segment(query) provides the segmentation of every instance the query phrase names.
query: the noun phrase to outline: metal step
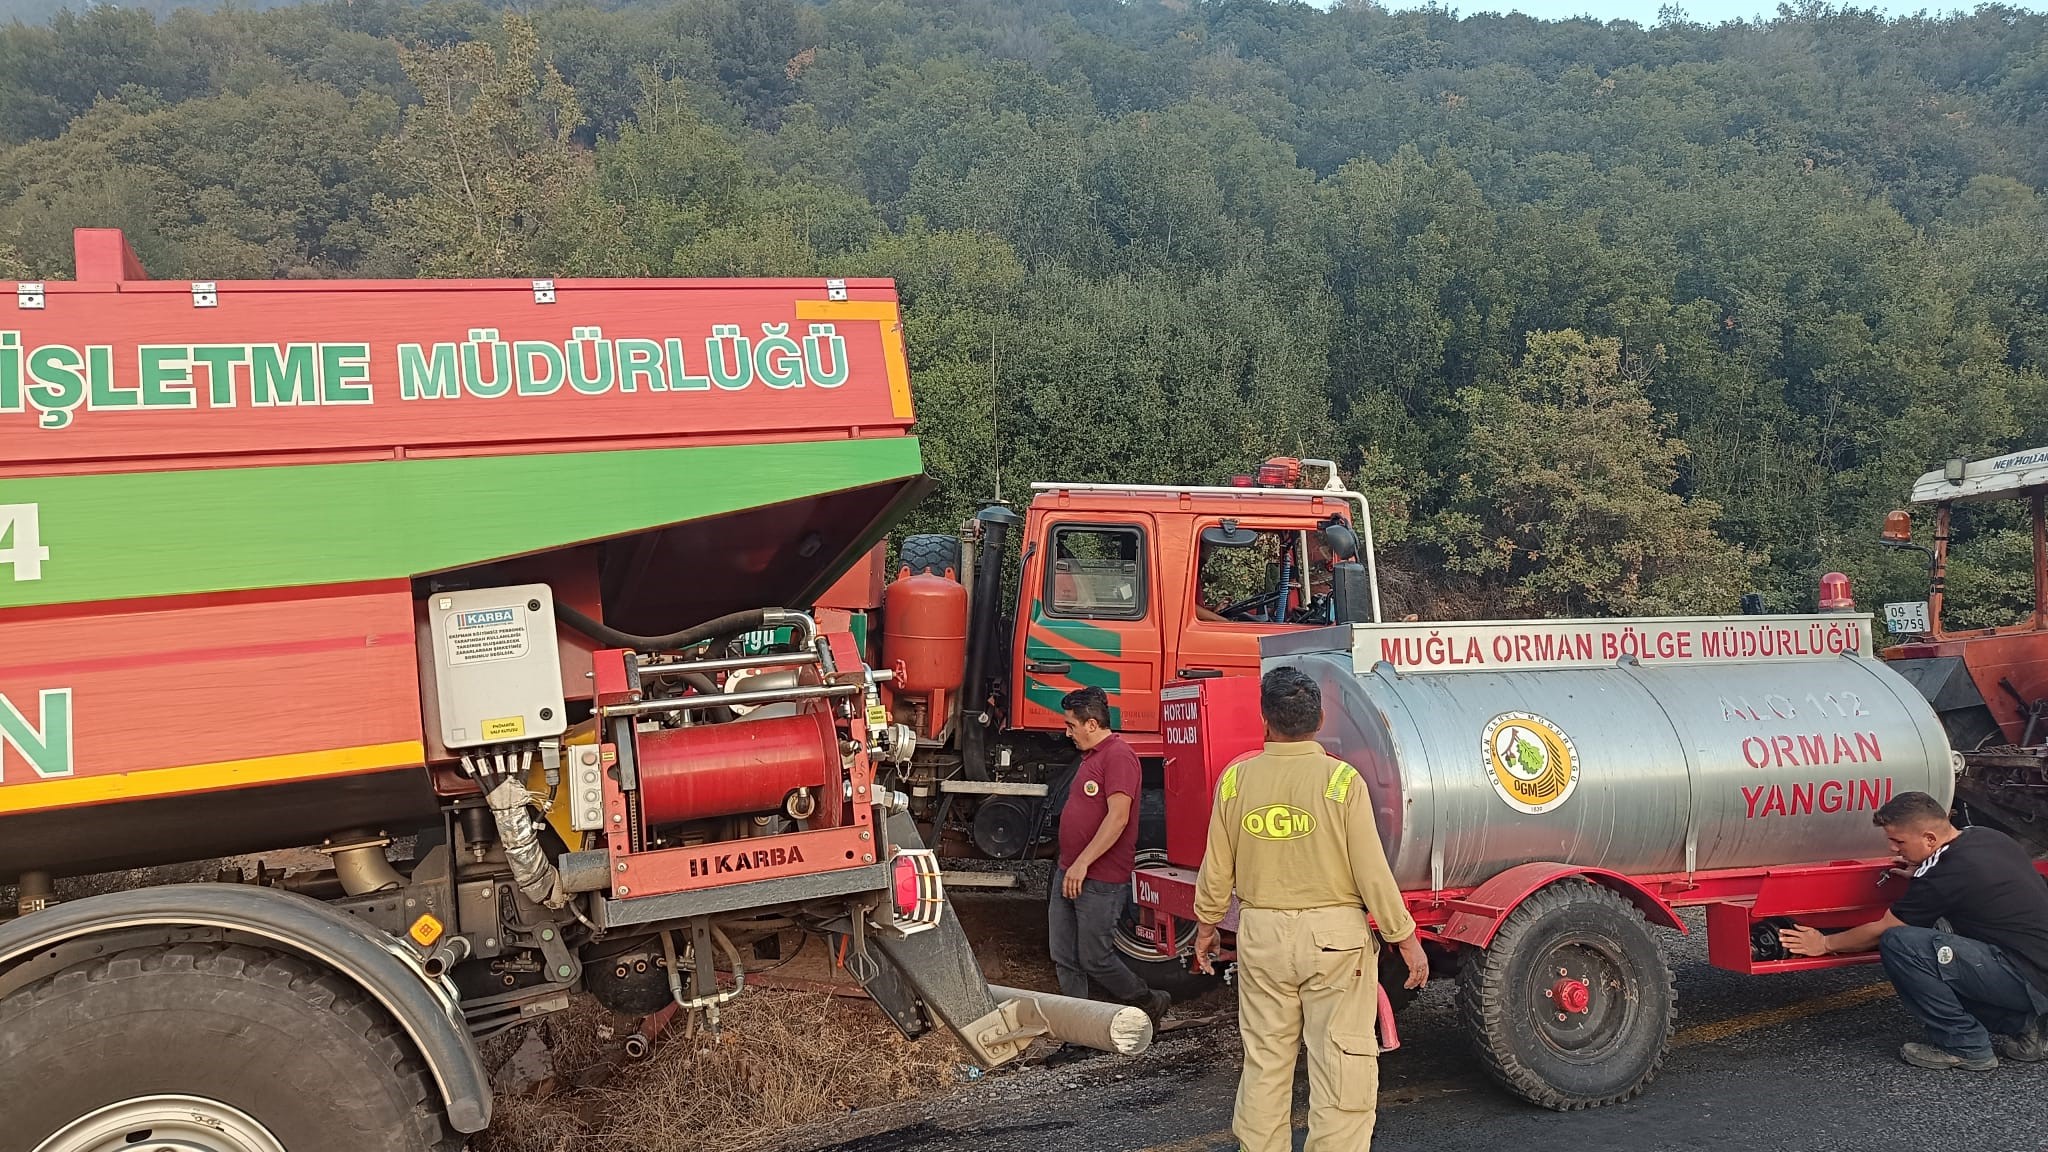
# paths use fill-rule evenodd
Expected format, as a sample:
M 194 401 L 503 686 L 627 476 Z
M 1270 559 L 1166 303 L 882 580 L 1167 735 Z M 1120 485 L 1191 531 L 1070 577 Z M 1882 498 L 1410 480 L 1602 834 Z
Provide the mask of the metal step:
M 1048 795 L 1048 785 L 1019 782 L 979 781 L 956 779 L 950 779 L 939 782 L 941 792 L 961 794 L 1026 796 L 1038 797 Z
M 1020 886 L 1020 878 L 1013 873 L 1001 872 L 958 872 L 949 871 L 940 873 L 944 887 L 955 888 L 1013 889 Z

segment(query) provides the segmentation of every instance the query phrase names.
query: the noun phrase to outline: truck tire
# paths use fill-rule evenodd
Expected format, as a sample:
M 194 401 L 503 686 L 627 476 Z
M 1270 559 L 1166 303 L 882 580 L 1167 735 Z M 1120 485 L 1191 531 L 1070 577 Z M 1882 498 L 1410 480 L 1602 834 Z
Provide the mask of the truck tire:
M 74 966 L 0 1000 L 0 1099 L 6 1100 L 10 1138 L 24 1138 L 35 1152 L 90 1152 L 162 1144 L 194 1152 L 453 1152 L 463 1141 L 447 1127 L 434 1083 L 404 1034 L 356 985 L 296 958 L 240 945 L 188 943 L 130 950 Z
M 912 574 L 930 573 L 942 576 L 950 575 L 955 580 L 960 579 L 962 564 L 961 542 L 957 537 L 939 534 L 921 534 L 905 537 L 899 549 L 898 572 L 907 567 Z
M 1672 971 L 1639 910 L 1619 893 L 1586 881 L 1564 880 L 1534 893 L 1509 915 L 1487 948 L 1460 966 L 1460 1003 L 1465 1025 L 1490 1073 L 1512 1093 L 1541 1107 L 1564 1111 L 1615 1104 L 1638 1096 L 1656 1076 L 1666 1055 L 1676 1018 L 1676 992 Z

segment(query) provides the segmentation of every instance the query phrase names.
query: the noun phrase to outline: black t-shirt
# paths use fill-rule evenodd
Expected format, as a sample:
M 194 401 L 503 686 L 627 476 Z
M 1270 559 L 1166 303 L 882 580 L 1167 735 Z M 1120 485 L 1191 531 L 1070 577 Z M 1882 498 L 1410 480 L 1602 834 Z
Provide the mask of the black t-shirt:
M 1955 934 L 1999 947 L 2041 991 L 2048 994 L 2048 885 L 2024 849 L 2008 836 L 1990 828 L 1969 827 L 1920 865 L 1905 893 L 1893 904 L 1891 911 L 1903 924 L 1931 928 L 1937 920 L 1946 918 Z

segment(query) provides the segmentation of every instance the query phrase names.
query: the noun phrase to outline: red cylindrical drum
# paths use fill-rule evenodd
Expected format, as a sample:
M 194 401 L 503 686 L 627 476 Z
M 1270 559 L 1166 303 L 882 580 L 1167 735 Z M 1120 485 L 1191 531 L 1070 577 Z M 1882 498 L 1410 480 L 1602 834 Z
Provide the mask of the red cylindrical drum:
M 884 609 L 883 662 L 888 666 L 902 665 L 903 675 L 897 682 L 897 690 L 914 695 L 953 690 L 963 683 L 967 653 L 968 599 L 966 588 L 957 581 L 931 574 L 900 576 L 886 591 Z
M 837 734 L 828 709 L 814 706 L 797 715 L 664 730 L 639 735 L 637 745 L 644 821 L 650 825 L 716 817 L 770 812 L 781 808 L 789 794 L 799 788 L 822 789 L 837 778 L 840 759 Z

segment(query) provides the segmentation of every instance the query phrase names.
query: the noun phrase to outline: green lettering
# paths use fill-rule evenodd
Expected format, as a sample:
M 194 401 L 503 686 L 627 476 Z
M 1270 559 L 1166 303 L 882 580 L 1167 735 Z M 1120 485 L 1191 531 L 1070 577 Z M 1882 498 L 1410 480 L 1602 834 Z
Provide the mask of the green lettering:
M 368 360 L 369 348 L 364 344 L 321 344 L 321 403 L 331 405 L 370 404 L 373 398 L 367 380 L 369 375 Z
M 627 338 L 617 341 L 616 346 L 620 359 L 620 390 L 624 392 L 637 392 L 637 382 L 643 379 L 647 382 L 647 391 L 663 391 L 666 387 L 660 366 L 662 351 L 660 344 L 652 340 Z
M 552 343 L 540 341 L 519 341 L 514 346 L 513 358 L 519 394 L 523 396 L 549 395 L 559 390 L 567 372 L 566 361 L 561 349 Z M 545 365 L 545 374 L 536 375 L 535 370 L 536 359 Z
M 251 403 L 256 406 L 281 406 L 316 405 L 319 401 L 315 390 L 314 345 L 293 344 L 281 347 L 274 345 L 256 345 L 251 348 Z
M 116 388 L 110 374 L 88 371 L 88 407 L 94 409 L 112 409 L 138 407 L 142 402 L 142 393 L 133 388 Z M 160 363 L 166 357 L 176 360 L 182 359 L 186 349 L 181 346 L 144 347 L 139 350 L 138 364 L 141 379 L 145 385 L 153 385 L 152 372 L 160 373 L 167 370 Z M 177 372 L 176 366 L 172 366 L 168 371 Z
M 20 412 L 24 410 L 22 391 L 22 354 L 19 331 L 0 331 L 0 412 Z
M 425 358 L 419 344 L 402 344 L 397 347 L 401 400 L 429 398 L 457 398 L 460 393 L 456 344 L 438 343 L 433 346 L 431 362 Z
M 141 395 L 141 405 L 151 408 L 193 408 L 196 403 L 190 384 L 191 349 L 186 346 L 144 346 L 139 350 Z M 92 407 L 114 406 L 102 401 L 96 385 Z M 133 405 L 135 399 L 132 395 L 121 401 L 121 406 Z
M 0 693 L 0 778 L 4 778 L 5 752 L 11 746 L 24 758 L 40 778 L 70 776 L 73 771 L 73 753 L 71 689 L 43 689 L 39 694 L 42 724 L 39 731 L 6 695 Z
M 681 339 L 670 338 L 666 342 L 668 357 L 667 369 L 671 390 L 707 390 L 712 386 L 708 376 L 692 376 L 686 374 L 687 369 Z
M 217 408 L 235 407 L 234 365 L 249 363 L 250 351 L 247 346 L 196 346 L 191 351 L 192 363 L 207 365 L 209 398 L 210 406 Z
M 65 428 L 71 423 L 71 412 L 86 398 L 86 380 L 82 373 L 83 359 L 76 349 L 62 345 L 48 345 L 39 348 L 29 356 L 28 367 L 31 383 L 27 388 L 28 399 L 42 414 L 38 424 L 45 428 Z

